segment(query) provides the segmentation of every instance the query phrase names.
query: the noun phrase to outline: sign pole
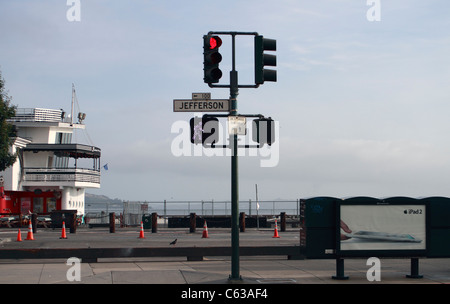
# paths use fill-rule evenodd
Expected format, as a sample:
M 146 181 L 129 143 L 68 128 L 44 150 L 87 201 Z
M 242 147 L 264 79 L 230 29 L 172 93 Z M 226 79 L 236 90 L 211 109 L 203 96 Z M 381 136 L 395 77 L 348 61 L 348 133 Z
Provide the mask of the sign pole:
M 258 189 L 257 184 L 255 184 L 256 196 L 256 205 L 257 221 L 257 229 L 259 232 L 259 208 L 258 193 Z
M 211 143 L 211 148 L 217 147 L 230 148 L 232 153 L 231 159 L 231 272 L 228 280 L 242 280 L 240 275 L 239 264 L 240 255 L 239 250 L 239 193 L 238 170 L 238 135 L 245 135 L 245 117 L 259 117 L 260 121 L 265 118 L 261 115 L 239 115 L 237 109 L 237 97 L 239 92 L 239 88 L 257 88 L 266 81 L 276 81 L 276 71 L 263 69 L 265 65 L 276 66 L 276 56 L 262 53 L 266 50 L 271 51 L 276 51 L 276 41 L 272 39 L 265 39 L 256 32 L 220 32 L 210 31 L 208 34 L 203 36 L 204 74 L 204 81 L 211 88 L 230 88 L 230 98 L 227 100 L 211 99 L 211 93 L 192 93 L 192 99 L 189 100 L 185 99 L 173 100 L 173 112 L 229 112 L 229 115 L 203 115 L 207 118 L 214 117 L 217 121 L 217 117 L 228 117 L 229 133 L 229 146 L 225 145 L 221 146 Z M 235 50 L 235 39 L 236 35 L 251 35 L 255 36 L 255 84 L 250 85 L 238 84 L 238 72 L 236 71 Z M 217 84 L 222 75 L 222 71 L 218 67 L 222 59 L 218 49 L 222 43 L 220 37 L 211 35 L 231 35 L 232 41 L 232 69 L 230 72 L 230 85 Z M 194 133 L 191 143 L 195 143 L 195 130 L 194 117 L 191 120 L 191 137 Z M 258 143 L 254 148 L 259 148 L 263 145 L 257 139 Z M 252 148 L 252 145 L 243 145 L 244 148 Z M 259 220 L 257 215 L 258 228 L 259 230 Z M 203 147 L 208 147 L 203 141 Z M 270 145 L 272 141 L 268 143 Z
M 240 271 L 239 258 L 239 199 L 238 168 L 238 136 L 236 131 L 235 133 L 229 135 L 232 152 L 231 161 L 231 216 L 231 244 L 232 248 L 231 265 L 231 271 L 230 280 L 241 280 Z M 230 115 L 236 116 L 238 115 L 237 106 L 238 84 L 238 74 L 235 68 L 235 35 L 232 35 L 232 70 L 230 73 L 230 98 L 231 106 Z

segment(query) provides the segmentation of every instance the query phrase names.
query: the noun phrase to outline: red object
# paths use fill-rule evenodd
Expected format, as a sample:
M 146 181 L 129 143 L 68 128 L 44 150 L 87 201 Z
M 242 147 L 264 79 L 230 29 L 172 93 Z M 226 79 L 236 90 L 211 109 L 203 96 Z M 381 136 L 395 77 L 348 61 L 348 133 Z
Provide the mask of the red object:
M 21 232 L 19 228 L 17 238 L 18 243 L 19 242 L 23 241 L 22 240 L 21 236 Z
M 63 220 L 62 225 L 62 234 L 60 238 L 61 239 L 67 239 L 66 232 L 65 223 Z
M 141 227 L 139 237 L 140 239 L 144 239 L 145 238 L 144 235 L 143 223 L 141 220 Z
M 49 213 L 54 210 L 61 210 L 61 201 L 60 192 L 56 193 L 52 191 L 46 191 L 39 194 L 35 193 L 32 191 L 12 191 L 4 190 L 4 197 L 2 198 L 0 197 L 0 213 L 3 213 L 20 214 L 18 213 L 27 214 L 29 211 L 37 213 Z M 34 204 L 34 198 L 43 198 L 43 209 L 37 211 Z
M 3 186 L 0 186 L 0 213 L 4 213 L 2 212 L 7 211 L 8 207 L 6 202 L 4 188 Z
M 212 50 L 218 48 L 222 45 L 222 41 L 221 38 L 217 36 L 214 36 L 210 38 L 210 43 L 209 41 L 210 46 L 211 51 Z
M 278 236 L 277 220 L 275 220 L 275 225 L 274 234 L 273 238 L 280 238 L 279 234 Z
M 34 238 L 33 234 L 31 220 L 28 227 L 28 231 L 26 240 L 34 240 Z
M 208 235 L 208 230 L 207 226 L 206 221 L 204 221 L 204 225 L 203 229 L 202 238 L 206 238 L 210 237 Z

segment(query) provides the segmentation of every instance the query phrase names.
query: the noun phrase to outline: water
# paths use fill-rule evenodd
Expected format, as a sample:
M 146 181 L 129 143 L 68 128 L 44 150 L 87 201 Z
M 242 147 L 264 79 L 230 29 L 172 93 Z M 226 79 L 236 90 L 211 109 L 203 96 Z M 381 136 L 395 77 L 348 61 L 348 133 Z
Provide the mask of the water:
M 108 215 L 111 211 L 117 214 L 123 213 L 123 204 L 119 204 L 113 203 L 115 204 L 92 204 L 86 205 L 85 210 L 86 213 L 99 213 L 104 212 Z
M 99 203 L 86 205 L 85 213 L 91 213 L 98 214 L 103 213 L 108 214 L 113 211 L 117 215 L 122 213 L 140 214 L 144 213 L 149 214 L 155 212 L 159 215 L 176 216 L 187 216 L 191 213 L 195 213 L 200 216 L 203 215 L 231 215 L 231 203 L 228 201 L 214 201 L 175 202 L 135 202 L 113 203 Z M 286 212 L 287 215 L 299 215 L 299 202 L 294 200 L 292 201 L 263 201 L 259 202 L 259 210 L 254 201 L 239 201 L 239 212 L 244 212 L 248 215 L 272 215 L 277 216 L 282 212 Z

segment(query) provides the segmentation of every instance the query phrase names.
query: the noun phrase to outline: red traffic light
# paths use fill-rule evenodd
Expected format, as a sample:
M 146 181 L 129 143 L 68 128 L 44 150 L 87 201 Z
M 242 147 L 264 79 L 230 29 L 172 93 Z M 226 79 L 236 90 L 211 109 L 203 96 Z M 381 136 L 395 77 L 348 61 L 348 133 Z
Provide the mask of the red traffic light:
M 203 40 L 204 68 L 204 82 L 209 84 L 214 83 L 218 83 L 220 78 L 222 77 L 222 72 L 219 68 L 219 64 L 222 60 L 222 56 L 219 52 L 219 49 L 222 44 L 222 39 L 218 36 L 212 36 L 204 35 Z
M 214 36 L 210 37 L 209 43 L 211 51 L 212 50 L 218 48 L 222 45 L 222 41 L 220 37 L 218 36 Z

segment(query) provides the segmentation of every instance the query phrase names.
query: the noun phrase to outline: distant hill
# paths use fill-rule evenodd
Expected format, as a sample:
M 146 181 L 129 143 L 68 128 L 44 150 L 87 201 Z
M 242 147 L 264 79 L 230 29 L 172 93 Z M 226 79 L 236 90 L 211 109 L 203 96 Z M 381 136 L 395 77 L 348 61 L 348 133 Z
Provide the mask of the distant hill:
M 104 195 L 98 195 L 87 193 L 85 193 L 85 204 L 87 205 L 104 204 L 102 205 L 111 204 L 122 204 L 122 200 L 120 199 L 114 198 L 116 199 L 112 199 Z

